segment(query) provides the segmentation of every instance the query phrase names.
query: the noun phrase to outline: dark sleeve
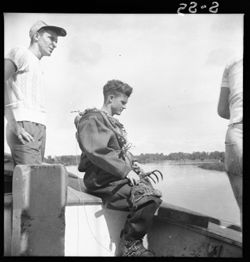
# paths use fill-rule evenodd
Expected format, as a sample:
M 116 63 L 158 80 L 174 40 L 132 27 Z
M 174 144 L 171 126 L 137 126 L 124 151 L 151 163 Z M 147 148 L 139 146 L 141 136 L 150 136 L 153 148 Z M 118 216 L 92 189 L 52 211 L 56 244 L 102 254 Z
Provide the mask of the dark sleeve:
M 78 136 L 80 148 L 85 152 L 88 159 L 95 165 L 109 173 L 120 178 L 125 178 L 132 168 L 128 160 L 123 160 L 120 156 L 121 150 L 119 149 L 116 150 L 108 146 L 109 141 L 114 132 L 107 127 L 106 127 L 102 121 L 96 116 L 91 116 L 87 119 L 84 119 L 79 123 L 78 128 Z

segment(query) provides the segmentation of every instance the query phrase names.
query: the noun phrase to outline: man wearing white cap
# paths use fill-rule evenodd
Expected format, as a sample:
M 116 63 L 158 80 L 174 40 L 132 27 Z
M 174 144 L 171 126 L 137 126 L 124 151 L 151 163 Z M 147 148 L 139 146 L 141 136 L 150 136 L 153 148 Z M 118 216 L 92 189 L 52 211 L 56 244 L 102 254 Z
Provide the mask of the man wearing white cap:
M 28 48 L 18 47 L 11 49 L 5 58 L 5 116 L 7 120 L 6 134 L 7 142 L 10 148 L 14 164 L 41 164 L 44 158 L 46 135 L 46 114 L 44 104 L 45 100 L 44 96 L 43 73 L 41 66 L 40 61 L 43 56 L 50 56 L 57 44 L 58 36 L 66 36 L 66 30 L 60 27 L 49 25 L 42 21 L 37 21 L 31 28 L 29 32 L 30 39 L 30 45 Z

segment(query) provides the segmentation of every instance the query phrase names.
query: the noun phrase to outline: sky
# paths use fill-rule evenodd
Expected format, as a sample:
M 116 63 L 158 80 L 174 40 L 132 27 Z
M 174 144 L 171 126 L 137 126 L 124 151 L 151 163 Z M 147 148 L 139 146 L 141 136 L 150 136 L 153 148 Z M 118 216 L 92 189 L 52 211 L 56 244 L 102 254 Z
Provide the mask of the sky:
M 173 152 L 224 151 L 224 143 L 228 120 L 218 117 L 217 108 L 223 71 L 226 64 L 234 57 L 242 55 L 243 51 L 243 14 L 188 14 L 184 15 L 172 14 L 108 14 L 32 13 L 4 13 L 4 50 L 5 54 L 13 47 L 20 46 L 29 47 L 29 29 L 38 20 L 43 20 L 48 24 L 63 27 L 67 32 L 67 37 L 59 37 L 57 47 L 49 58 L 44 56 L 41 60 L 45 73 L 45 86 L 47 114 L 47 138 L 45 156 L 66 155 L 77 155 L 81 153 L 75 138 L 74 118 L 76 114 L 70 111 L 96 107 L 101 108 L 103 101 L 102 89 L 108 80 L 119 79 L 134 88 L 126 109 L 121 116 L 116 116 L 124 125 L 128 134 L 128 140 L 132 145 L 131 152 L 135 154 L 146 153 L 158 153 L 169 154 Z M 4 149 L 5 153 L 10 151 L 5 138 Z

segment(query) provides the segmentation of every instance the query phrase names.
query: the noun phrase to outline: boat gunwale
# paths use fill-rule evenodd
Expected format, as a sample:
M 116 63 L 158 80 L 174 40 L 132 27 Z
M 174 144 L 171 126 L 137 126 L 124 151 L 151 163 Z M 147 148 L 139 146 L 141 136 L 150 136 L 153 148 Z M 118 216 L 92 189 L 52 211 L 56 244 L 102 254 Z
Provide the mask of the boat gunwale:
M 190 230 L 203 235 L 213 238 L 217 240 L 220 240 L 227 243 L 231 245 L 235 245 L 241 248 L 242 248 L 242 242 L 220 235 L 217 233 L 212 231 L 207 228 L 204 228 L 199 226 L 188 224 L 177 222 L 175 220 L 165 217 L 163 217 L 155 216 L 154 219 L 155 220 L 163 221 L 177 226 L 180 227 Z

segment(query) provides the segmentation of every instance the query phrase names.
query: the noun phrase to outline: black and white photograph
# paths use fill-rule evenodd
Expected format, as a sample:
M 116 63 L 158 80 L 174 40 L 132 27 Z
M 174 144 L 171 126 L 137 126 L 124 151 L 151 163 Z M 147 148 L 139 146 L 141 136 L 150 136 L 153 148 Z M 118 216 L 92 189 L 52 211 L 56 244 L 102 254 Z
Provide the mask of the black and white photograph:
M 4 256 L 124 257 L 242 257 L 242 172 L 243 116 L 243 85 L 244 13 L 217 13 L 218 3 L 213 1 L 208 13 L 184 13 L 185 4 L 180 5 L 176 13 L 37 13 L 7 12 L 3 13 L 4 27 Z

